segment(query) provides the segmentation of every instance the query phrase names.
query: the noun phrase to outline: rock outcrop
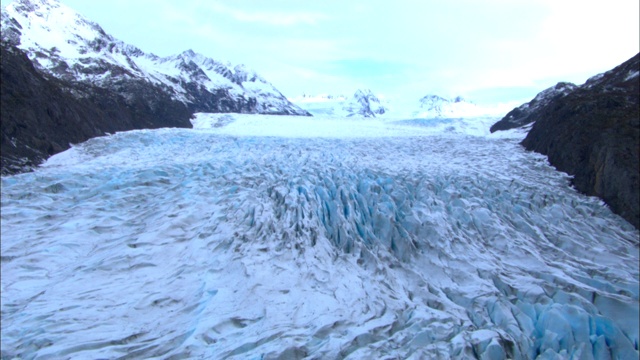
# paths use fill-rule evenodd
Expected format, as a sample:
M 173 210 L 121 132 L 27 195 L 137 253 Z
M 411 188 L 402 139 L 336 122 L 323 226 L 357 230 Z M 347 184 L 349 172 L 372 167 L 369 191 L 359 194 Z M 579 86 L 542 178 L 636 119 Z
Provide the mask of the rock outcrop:
M 577 88 L 575 84 L 564 82 L 559 82 L 559 83 L 537 94 L 536 97 L 529 102 L 522 105 L 512 110 L 490 128 L 491 133 L 498 131 L 521 127 L 532 123 L 536 121 L 535 117 L 538 111 L 546 106 L 556 99 L 562 98 Z
M 640 55 L 637 55 L 610 71 L 593 77 L 584 84 L 561 96 L 554 96 L 541 106 L 537 106 L 526 116 L 529 122 L 535 122 L 522 144 L 526 149 L 547 155 L 550 163 L 558 169 L 574 176 L 573 185 L 580 191 L 588 195 L 597 196 L 604 200 L 614 212 L 620 215 L 636 227 L 640 227 Z M 529 108 L 535 107 L 529 104 Z
M 191 111 L 181 102 L 174 100 L 160 88 L 143 80 L 122 82 L 117 92 L 84 83 L 72 83 L 46 75 L 35 69 L 32 63 L 23 51 L 3 41 L 1 48 L 1 155 L 1 171 L 2 175 L 24 171 L 37 165 L 53 154 L 69 149 L 71 143 L 79 143 L 93 137 L 115 132 L 135 129 L 169 127 L 191 127 L 190 119 Z

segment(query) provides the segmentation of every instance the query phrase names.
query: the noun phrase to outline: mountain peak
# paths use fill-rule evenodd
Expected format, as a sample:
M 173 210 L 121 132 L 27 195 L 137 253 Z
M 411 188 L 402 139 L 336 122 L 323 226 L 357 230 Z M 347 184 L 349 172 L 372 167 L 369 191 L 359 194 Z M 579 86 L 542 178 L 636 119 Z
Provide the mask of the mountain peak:
M 421 104 L 422 103 L 428 103 L 426 102 L 433 103 L 472 103 L 461 96 L 457 96 L 453 98 L 446 98 L 438 95 L 432 94 L 428 94 L 420 99 Z
M 63 6 L 59 1 L 55 0 L 16 0 L 8 5 L 14 7 L 16 10 L 28 12 L 33 12 L 37 15 L 42 17 L 43 13 L 35 13 L 43 10 L 49 10 L 53 8 L 58 8 Z
M 191 49 L 189 49 L 185 51 L 180 54 L 186 57 L 190 57 L 188 58 L 194 57 L 198 54 Z
M 438 95 L 430 94 L 428 95 L 426 95 L 420 99 L 420 102 L 433 101 L 448 101 L 448 100 Z
M 502 113 L 502 109 L 487 106 L 481 107 L 466 99 L 461 96 L 457 96 L 453 98 L 447 98 L 434 94 L 430 94 L 420 97 L 413 98 L 409 97 L 385 97 L 375 95 L 370 89 L 357 89 L 351 97 L 329 95 L 325 94 L 315 96 L 303 95 L 290 100 L 315 115 L 326 115 L 346 117 L 354 116 L 375 117 L 383 116 L 389 118 L 402 118 L 406 119 L 417 118 L 431 119 L 436 118 L 462 118 L 495 116 Z
M 355 91 L 354 96 L 355 97 L 376 97 L 370 89 L 359 89 Z
M 78 57 L 86 52 L 89 48 L 116 41 L 111 36 L 107 35 L 99 25 L 89 20 L 69 7 L 55 0 L 17 0 L 4 7 L 2 14 L 2 40 L 15 44 L 21 44 L 20 47 L 26 50 L 36 51 L 44 49 L 48 50 L 54 48 L 60 51 L 60 56 L 69 57 Z
M 143 51 L 134 46 L 126 44 L 105 33 L 101 27 L 56 0 L 20 0 L 8 5 L 2 13 L 2 39 L 22 49 L 38 69 L 64 80 L 85 82 L 106 87 L 115 86 L 123 81 L 142 80 L 163 88 L 175 99 L 186 104 L 195 111 L 206 112 L 246 112 L 309 115 L 289 102 L 273 85 L 242 65 L 236 66 L 209 58 L 190 49 L 173 56 L 161 57 Z
M 347 100 L 343 106 L 343 110 L 347 111 L 349 116 L 357 115 L 365 117 L 376 117 L 376 115 L 383 115 L 387 110 L 380 102 L 380 100 L 373 93 L 370 89 L 357 89 L 352 98 Z

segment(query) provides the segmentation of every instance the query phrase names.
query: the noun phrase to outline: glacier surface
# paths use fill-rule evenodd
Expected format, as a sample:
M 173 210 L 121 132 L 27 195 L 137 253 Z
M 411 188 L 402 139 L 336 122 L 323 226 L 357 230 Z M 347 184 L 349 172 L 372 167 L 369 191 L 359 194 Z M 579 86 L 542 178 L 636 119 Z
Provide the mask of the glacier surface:
M 2 178 L 1 304 L 2 358 L 47 359 L 149 358 L 168 359 L 335 359 L 450 358 L 509 359 L 638 359 L 638 231 L 607 208 L 600 200 L 577 193 L 569 184 L 568 176 L 553 169 L 542 155 L 526 152 L 518 144 L 524 135 L 515 131 L 489 135 L 488 128 L 496 119 L 472 119 L 430 122 L 288 117 L 228 114 L 197 114 L 193 128 L 131 131 L 93 139 L 52 157 L 35 172 Z

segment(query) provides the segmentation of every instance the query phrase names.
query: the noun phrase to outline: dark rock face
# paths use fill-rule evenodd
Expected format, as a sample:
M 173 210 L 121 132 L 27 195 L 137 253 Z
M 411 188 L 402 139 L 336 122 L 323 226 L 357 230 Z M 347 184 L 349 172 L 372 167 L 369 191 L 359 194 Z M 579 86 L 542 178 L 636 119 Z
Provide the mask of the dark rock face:
M 535 116 L 538 111 L 556 99 L 563 97 L 577 88 L 577 86 L 571 83 L 565 82 L 561 82 L 541 92 L 533 99 L 531 101 L 520 106 L 507 113 L 506 116 L 496 123 L 489 129 L 491 133 L 498 131 L 521 127 L 530 124 L 535 121 Z
M 522 144 L 526 149 L 547 155 L 550 163 L 558 169 L 574 176 L 573 185 L 580 191 L 588 195 L 597 196 L 604 200 L 614 212 L 620 215 L 636 227 L 640 228 L 640 78 L 640 53 L 624 63 L 610 71 L 592 78 L 584 84 L 564 96 L 553 97 L 546 105 L 540 106 L 528 115 L 528 119 L 535 122 Z
M 190 122 L 191 112 L 184 103 L 171 99 L 169 95 L 158 87 L 145 81 L 132 79 L 127 81 L 114 82 L 113 87 L 117 91 L 97 87 L 86 83 L 70 82 L 44 75 L 36 69 L 23 51 L 3 41 L 1 49 L 1 170 L 2 175 L 24 171 L 39 164 L 51 155 L 68 149 L 71 143 L 79 143 L 93 137 L 115 132 L 135 129 L 169 127 L 192 127 Z

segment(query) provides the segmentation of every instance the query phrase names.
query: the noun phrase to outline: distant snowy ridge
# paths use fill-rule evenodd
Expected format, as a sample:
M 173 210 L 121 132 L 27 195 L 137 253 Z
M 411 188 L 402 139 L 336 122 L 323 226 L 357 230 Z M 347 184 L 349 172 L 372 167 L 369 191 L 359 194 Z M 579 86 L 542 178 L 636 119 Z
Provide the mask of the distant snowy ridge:
M 443 98 L 437 95 L 427 95 L 419 100 L 419 109 L 415 114 L 416 117 L 431 118 L 467 117 L 478 116 L 478 107 L 472 103 L 459 96 L 452 99 Z
M 174 98 L 186 104 L 194 111 L 309 115 L 305 111 L 292 104 L 270 83 L 253 71 L 242 65 L 233 66 L 229 63 L 215 60 L 189 50 L 174 56 L 160 57 L 118 40 L 108 34 L 97 24 L 88 20 L 70 8 L 54 0 L 17 0 L 4 8 L 2 14 L 2 41 L 9 42 L 24 50 L 37 67 L 47 73 L 64 80 L 89 83 L 118 91 L 123 82 L 133 79 L 143 79 L 162 88 Z
M 378 117 L 387 113 L 387 108 L 382 104 L 381 100 L 368 89 L 358 89 L 352 96 L 323 94 L 319 95 L 304 95 L 288 99 L 292 102 L 309 112 L 317 116 L 358 117 Z
M 348 112 L 349 116 L 359 115 L 365 117 L 376 117 L 385 114 L 387 110 L 381 103 L 379 99 L 369 90 L 357 90 L 352 97 L 347 100 L 343 105 L 343 110 Z
M 353 117 L 417 118 L 430 119 L 467 118 L 489 116 L 502 116 L 508 107 L 496 106 L 490 107 L 477 105 L 459 96 L 448 98 L 431 94 L 415 100 L 408 98 L 397 98 L 375 95 L 370 89 L 359 89 L 351 96 L 322 94 L 313 96 L 308 94 L 288 99 L 298 106 L 317 116 L 331 115 L 329 116 Z

